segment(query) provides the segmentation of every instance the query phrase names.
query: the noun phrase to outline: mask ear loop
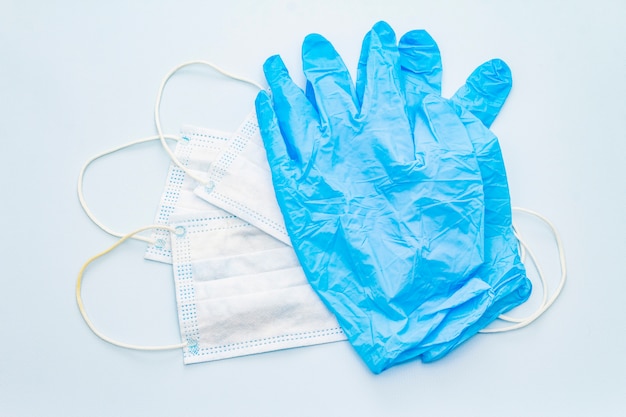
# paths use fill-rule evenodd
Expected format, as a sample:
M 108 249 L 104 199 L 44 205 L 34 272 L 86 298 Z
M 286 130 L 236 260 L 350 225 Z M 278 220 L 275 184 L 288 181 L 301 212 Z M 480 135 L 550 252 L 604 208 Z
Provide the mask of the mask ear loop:
M 87 169 L 93 162 L 100 158 L 135 145 L 156 140 L 160 140 L 163 148 L 167 153 L 174 164 L 175 164 L 193 179 L 203 184 L 207 184 L 205 180 L 189 171 L 178 159 L 167 145 L 165 139 L 180 140 L 177 136 L 163 134 L 160 121 L 160 104 L 165 86 L 170 78 L 178 71 L 186 66 L 198 64 L 209 66 L 220 73 L 226 76 L 252 85 L 262 90 L 263 88 L 258 83 L 230 73 L 206 61 L 191 61 L 179 65 L 169 72 L 165 77 L 160 86 L 155 107 L 155 123 L 159 134 L 131 142 L 109 150 L 99 154 L 89 159 L 83 166 L 80 172 L 77 187 L 79 201 L 85 213 L 91 221 L 103 231 L 113 236 L 121 238 L 126 235 L 110 228 L 97 219 L 87 204 L 84 195 L 84 176 Z M 136 240 L 143 241 L 150 244 L 156 244 L 153 240 L 147 237 L 141 236 L 133 236 L 132 238 Z
M 262 86 L 254 81 L 230 73 L 207 61 L 190 61 L 181 64 L 172 69 L 164 78 L 158 91 L 155 107 L 154 115 L 156 128 L 163 148 L 167 153 L 171 159 L 173 163 L 177 166 L 190 177 L 203 185 L 207 185 L 208 183 L 207 179 L 200 177 L 192 172 L 185 166 L 181 163 L 172 151 L 167 145 L 165 141 L 165 136 L 162 132 L 160 117 L 160 106 L 164 90 L 170 78 L 178 71 L 188 66 L 195 65 L 205 65 L 225 76 L 251 85 L 258 88 L 260 90 L 265 90 Z
M 117 147 L 96 155 L 89 159 L 83 166 L 79 174 L 77 189 L 78 196 L 81 207 L 90 220 L 103 231 L 111 235 L 122 239 L 125 235 L 110 228 L 97 219 L 96 217 L 88 206 L 84 194 L 84 179 L 85 173 L 89 166 L 95 161 L 103 157 L 135 145 L 157 140 L 161 140 L 161 136 L 156 135 L 137 140 Z M 133 239 L 146 242 L 150 244 L 154 244 L 154 241 L 144 236 L 132 236 Z M 163 135 L 163 139 L 169 139 L 178 141 L 181 138 L 171 135 Z
M 479 333 L 497 333 L 509 331 L 525 327 L 533 322 L 548 310 L 560 295 L 567 279 L 567 272 L 565 256 L 563 245 L 556 227 L 547 218 L 536 212 L 528 209 L 518 207 L 514 207 L 512 211 L 528 214 L 537 218 L 546 224 L 549 228 L 554 238 L 558 252 L 561 273 L 558 285 L 552 296 L 548 298 L 548 287 L 543 272 L 537 259 L 529 247 L 524 241 L 519 233 L 515 230 L 515 235 L 517 236 L 523 251 L 527 254 L 537 271 L 541 284 L 543 292 L 543 297 L 542 302 L 538 309 L 528 317 L 519 319 L 504 315 L 497 317 L 504 321 L 511 322 L 516 324 L 510 326 L 491 329 L 483 329 Z
M 177 234 L 181 232 L 170 227 L 159 225 L 152 225 L 140 228 L 124 236 L 117 242 L 107 249 L 89 259 L 82 267 L 79 272 L 76 284 L 76 299 L 79 310 L 84 320 L 93 333 L 101 339 L 113 345 L 129 349 L 147 351 L 154 351 L 180 349 L 188 346 L 187 341 L 177 344 L 158 346 L 146 346 L 130 344 L 117 341 L 105 335 L 96 328 L 87 315 L 82 298 L 82 283 L 85 270 L 92 262 L 102 257 L 112 251 L 126 241 L 132 238 L 137 234 L 146 230 L 155 229 L 165 229 Z

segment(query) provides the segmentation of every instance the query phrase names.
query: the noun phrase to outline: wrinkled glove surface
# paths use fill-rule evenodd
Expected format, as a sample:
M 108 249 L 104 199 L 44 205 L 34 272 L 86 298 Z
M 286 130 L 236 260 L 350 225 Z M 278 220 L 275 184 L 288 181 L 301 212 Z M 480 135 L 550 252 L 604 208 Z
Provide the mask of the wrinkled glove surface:
M 457 115 L 455 105 L 435 94 L 421 94 L 412 111 L 407 104 L 395 35 L 388 25 L 379 22 L 373 29 L 364 45 L 365 64 L 355 88 L 344 64 L 330 43 L 319 35 L 308 35 L 303 44 L 303 66 L 307 82 L 307 95 L 294 84 L 279 57 L 271 57 L 263 67 L 273 94 L 273 104 L 266 92 L 257 97 L 257 113 L 271 168 L 277 198 L 296 252 L 312 286 L 338 319 L 353 346 L 373 372 L 377 372 L 427 352 L 438 334 L 455 323 L 451 318 L 483 315 L 493 299 L 492 286 L 475 273 L 483 263 L 483 236 L 485 213 L 481 171 L 466 126 Z
M 488 128 L 492 124 L 509 94 L 512 82 L 510 70 L 502 60 L 494 59 L 478 67 L 450 100 L 457 114 L 464 125 L 473 144 L 482 178 L 485 203 L 484 236 L 484 262 L 474 274 L 492 286 L 492 298 L 482 315 L 467 314 L 460 309 L 447 317 L 440 327 L 425 343 L 433 346 L 421 356 L 423 361 L 431 361 L 439 358 L 489 324 L 501 314 L 526 301 L 531 294 L 531 285 L 519 256 L 519 243 L 513 232 L 510 197 L 503 158 L 497 138 Z M 435 42 L 426 31 L 417 30 L 404 34 L 399 43 L 402 82 L 411 120 L 415 122 L 415 134 L 426 128 L 423 124 L 423 117 L 419 114 L 422 101 L 427 94 L 441 95 L 442 67 L 440 53 Z M 363 52 L 359 64 L 359 72 L 363 72 L 368 64 Z M 368 42 L 368 35 L 363 43 Z

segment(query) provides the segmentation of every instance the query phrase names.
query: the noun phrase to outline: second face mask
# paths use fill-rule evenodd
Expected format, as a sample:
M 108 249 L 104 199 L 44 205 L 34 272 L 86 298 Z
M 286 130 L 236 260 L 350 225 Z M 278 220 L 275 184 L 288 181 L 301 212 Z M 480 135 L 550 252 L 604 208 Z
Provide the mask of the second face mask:
M 216 214 L 200 218 L 174 219 L 172 225 L 178 232 L 172 234 L 173 264 L 181 337 L 188 344 L 184 351 L 184 360 L 186 364 L 343 340 L 345 336 L 334 318 L 310 287 L 293 251 L 290 247 L 232 215 Z

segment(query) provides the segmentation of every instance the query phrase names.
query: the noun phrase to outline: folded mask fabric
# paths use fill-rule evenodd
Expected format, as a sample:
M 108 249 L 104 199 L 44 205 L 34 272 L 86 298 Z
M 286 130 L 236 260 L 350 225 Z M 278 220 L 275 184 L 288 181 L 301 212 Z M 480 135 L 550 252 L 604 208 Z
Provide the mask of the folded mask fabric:
M 190 126 L 184 127 L 181 133 L 182 140 L 178 143 L 174 151 L 175 155 L 182 164 L 197 177 L 206 178 L 206 184 L 200 184 L 173 162 L 170 166 L 165 186 L 155 218 L 155 224 L 169 224 L 169 217 L 181 214 L 201 213 L 205 211 L 220 210 L 233 214 L 287 244 L 291 244 L 284 225 L 284 221 L 273 190 L 272 180 L 255 113 L 251 113 L 234 133 L 228 133 Z M 154 231 L 152 238 L 155 243 L 148 247 L 145 256 L 148 259 L 171 263 L 171 251 L 168 231 Z
M 196 195 L 210 203 L 225 210 L 250 223 L 274 237 L 289 245 L 291 244 L 286 229 L 282 215 L 274 194 L 271 174 L 257 121 L 256 114 L 252 113 L 247 118 L 228 143 L 216 157 L 205 174 L 207 180 L 206 184 L 197 186 L 195 190 Z
M 216 214 L 208 217 L 172 218 L 172 227 L 177 231 L 172 234 L 173 265 L 181 338 L 188 343 L 184 350 L 184 362 L 188 364 L 284 349 L 345 340 L 345 336 L 334 317 L 322 303 L 310 287 L 292 248 L 231 214 Z
M 407 105 L 395 36 L 389 26 L 382 22 L 374 26 L 364 44 L 365 62 L 355 88 L 344 64 L 330 43 L 319 35 L 308 35 L 303 45 L 303 66 L 307 82 L 306 94 L 295 85 L 278 57 L 271 57 L 263 67 L 273 95 L 273 103 L 265 91 L 257 96 L 257 113 L 272 173 L 275 191 L 292 242 L 311 285 L 335 314 L 353 346 L 373 372 L 377 373 L 395 364 L 418 357 L 434 347 L 433 358 L 438 357 L 448 344 L 457 345 L 462 333 L 483 318 L 498 295 L 486 277 L 477 274 L 484 261 L 485 198 L 481 171 L 469 130 L 457 113 L 455 105 L 435 94 L 421 94 L 410 110 Z

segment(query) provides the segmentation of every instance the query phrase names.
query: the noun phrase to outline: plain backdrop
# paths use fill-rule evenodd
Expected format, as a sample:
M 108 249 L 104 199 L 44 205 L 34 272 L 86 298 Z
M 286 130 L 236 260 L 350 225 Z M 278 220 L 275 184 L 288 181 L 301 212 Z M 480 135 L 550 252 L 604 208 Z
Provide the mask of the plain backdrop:
M 0 200 L 0 416 L 590 416 L 623 416 L 626 411 L 626 337 L 625 326 L 626 180 L 626 3 L 620 0 L 574 1 L 275 0 L 79 1 L 4 1 L 0 2 Z M 477 65 L 495 56 L 506 60 L 513 72 L 514 88 L 493 129 L 502 143 L 514 205 L 536 210 L 552 220 L 560 232 L 566 250 L 569 279 L 561 297 L 548 312 L 530 327 L 506 334 L 477 336 L 443 359 L 428 365 L 415 361 L 391 369 L 375 377 L 344 342 L 184 366 L 181 351 L 145 353 L 121 349 L 96 339 L 79 316 L 74 297 L 75 278 L 83 262 L 116 241 L 95 227 L 82 212 L 76 196 L 76 179 L 83 162 L 94 154 L 135 139 L 154 134 L 153 107 L 160 80 L 175 64 L 201 58 L 264 84 L 262 64 L 269 55 L 281 54 L 295 79 L 302 86 L 300 48 L 304 35 L 319 32 L 332 42 L 354 74 L 363 35 L 379 20 L 386 20 L 399 36 L 411 29 L 426 28 L 440 45 L 444 67 L 444 95 L 449 97 Z M 144 243 L 130 242 L 88 269 L 84 290 L 88 311 L 101 330 L 119 339 L 142 344 L 174 343 L 179 337 L 171 269 L 166 265 L 143 260 Z M 123 232 L 152 223 L 169 162 L 158 143 L 137 146 L 94 163 L 85 178 L 86 197 L 95 214 L 105 223 Z M 162 108 L 164 131 L 175 134 L 184 123 L 232 131 L 253 108 L 256 90 L 203 68 L 190 68 L 174 76 L 166 90 Z M 544 260 L 553 290 L 558 276 L 553 242 L 544 225 L 527 218 L 517 218 Z

